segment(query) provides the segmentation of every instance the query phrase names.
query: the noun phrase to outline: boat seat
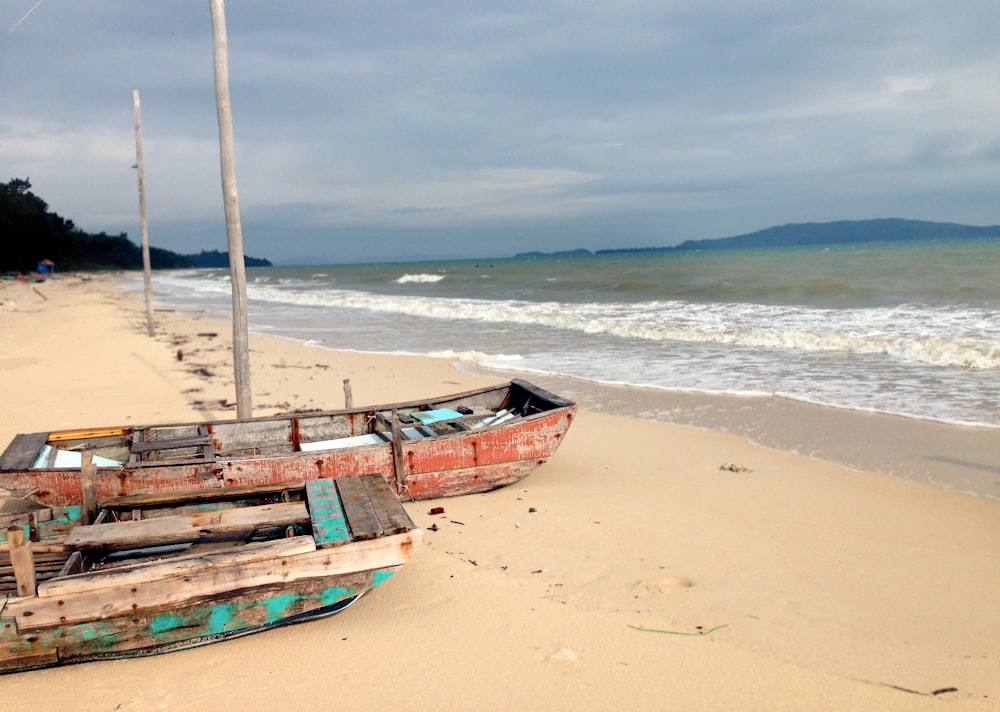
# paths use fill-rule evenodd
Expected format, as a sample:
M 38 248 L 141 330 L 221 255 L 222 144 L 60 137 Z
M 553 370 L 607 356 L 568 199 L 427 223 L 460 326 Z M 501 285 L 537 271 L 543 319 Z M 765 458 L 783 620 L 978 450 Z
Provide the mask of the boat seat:
M 409 426 L 400 428 L 400 434 L 403 440 L 416 440 L 428 437 L 433 437 L 437 435 L 433 430 L 426 426 L 421 424 L 417 419 L 411 417 L 405 413 L 397 413 L 397 420 L 401 426 Z M 392 423 L 392 417 L 380 412 L 375 415 L 376 421 L 386 429 L 383 431 L 377 431 L 377 434 L 383 437 L 388 441 L 391 441 Z

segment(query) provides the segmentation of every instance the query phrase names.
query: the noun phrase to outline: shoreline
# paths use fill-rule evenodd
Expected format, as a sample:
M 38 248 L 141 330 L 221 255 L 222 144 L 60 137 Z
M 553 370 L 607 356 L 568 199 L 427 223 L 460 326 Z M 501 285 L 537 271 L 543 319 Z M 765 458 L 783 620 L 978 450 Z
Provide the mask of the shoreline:
M 813 404 L 776 396 L 716 394 L 598 383 L 559 375 L 510 371 L 460 364 L 461 370 L 507 377 L 523 376 L 577 401 L 584 409 L 608 414 L 737 434 L 753 445 L 837 465 L 856 471 L 873 472 L 903 479 L 925 481 L 949 491 L 1000 500 L 1000 428 L 961 425 Z M 976 460 L 948 455 L 948 453 L 979 453 Z
M 405 568 L 342 615 L 181 652 L 3 676 L 4 693 L 27 708 L 237 710 L 309 705 L 335 694 L 348 709 L 612 709 L 627 699 L 632 709 L 891 710 L 1000 710 L 1000 620 L 996 615 L 1000 570 L 1000 501 L 950 492 L 925 482 L 847 469 L 817 459 L 756 446 L 740 434 L 596 412 L 597 396 L 588 398 L 555 457 L 519 484 L 485 494 L 408 504 L 405 509 L 426 533 L 424 544 Z M 0 286 L 1 391 L 0 439 L 5 447 L 13 434 L 65 427 L 232 418 L 231 322 L 158 306 L 156 338 L 146 336 L 142 294 L 125 292 L 102 280 L 65 277 L 38 290 Z M 390 402 L 464 390 L 499 378 L 455 370 L 451 360 L 332 351 L 266 335 L 249 335 L 255 413 L 343 405 L 342 379 L 350 378 L 356 403 Z M 943 450 L 942 456 L 985 461 L 988 451 Z M 633 416 L 660 407 L 655 404 L 632 406 Z M 865 425 L 876 442 L 884 442 L 873 423 Z
M 495 380 L 522 377 L 572 399 L 588 410 L 657 422 L 739 434 L 752 444 L 790 454 L 796 454 L 851 469 L 928 482 L 949 491 L 1000 500 L 1000 428 L 959 424 L 817 404 L 768 394 L 744 395 L 661 389 L 638 385 L 609 384 L 556 374 L 488 367 L 466 360 L 451 363 L 458 372 Z M 277 336 L 251 327 L 251 334 L 280 339 L 324 351 L 388 358 L 439 358 L 425 355 L 343 350 L 286 336 Z M 192 318 L 225 320 L 223 316 L 174 307 Z M 977 460 L 950 456 L 949 453 L 982 453 Z

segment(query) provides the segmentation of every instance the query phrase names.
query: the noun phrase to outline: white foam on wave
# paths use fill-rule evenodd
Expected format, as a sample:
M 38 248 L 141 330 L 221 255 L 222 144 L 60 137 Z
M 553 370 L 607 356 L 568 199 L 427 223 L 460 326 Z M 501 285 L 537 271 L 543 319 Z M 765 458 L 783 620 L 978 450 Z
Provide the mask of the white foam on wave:
M 518 360 L 521 356 L 499 354 L 493 355 L 474 350 L 458 351 L 447 349 L 446 350 L 432 351 L 427 354 L 428 356 L 442 358 L 447 358 L 460 361 L 471 362 L 497 361 L 501 362 L 508 363 Z
M 250 298 L 270 303 L 312 307 L 343 308 L 448 320 L 465 320 L 557 328 L 587 334 L 648 341 L 715 344 L 743 348 L 804 352 L 824 352 L 886 357 L 895 361 L 974 370 L 1000 369 L 1000 320 L 992 311 L 970 307 L 931 307 L 916 305 L 888 308 L 841 309 L 745 304 L 698 304 L 676 301 L 640 303 L 573 303 L 394 296 L 339 289 L 299 290 L 286 285 L 254 284 L 248 288 Z M 179 275 L 159 280 L 176 288 L 219 294 L 229 291 L 228 275 L 209 279 Z M 444 278 L 444 274 L 406 274 L 396 282 L 435 282 Z
M 398 296 L 324 287 L 309 289 L 270 283 L 250 286 L 251 310 L 287 332 L 324 348 L 359 348 L 378 353 L 398 353 L 400 328 L 412 329 L 404 342 L 408 353 L 440 356 L 461 363 L 512 370 L 559 373 L 601 382 L 711 393 L 763 393 L 806 402 L 966 424 L 999 427 L 1000 417 L 1000 318 L 991 311 L 966 305 L 841 309 L 743 304 L 696 304 L 668 300 L 638 304 L 541 302 Z M 217 274 L 171 275 L 170 290 L 184 299 L 228 305 L 230 286 Z
M 420 274 L 405 274 L 394 281 L 398 284 L 415 283 L 434 283 L 439 282 L 445 278 L 446 275 L 422 273 Z

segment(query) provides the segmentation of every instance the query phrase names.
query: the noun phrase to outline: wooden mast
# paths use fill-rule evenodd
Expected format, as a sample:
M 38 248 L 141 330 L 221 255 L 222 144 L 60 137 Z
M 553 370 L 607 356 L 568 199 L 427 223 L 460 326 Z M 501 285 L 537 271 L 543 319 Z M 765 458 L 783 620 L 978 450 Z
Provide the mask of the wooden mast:
M 134 88 L 133 93 L 136 151 L 136 163 L 138 182 L 139 201 L 141 224 L 141 240 L 144 275 L 144 285 L 147 325 L 148 335 L 152 337 L 155 333 L 151 280 L 151 268 L 147 222 L 146 199 L 145 193 L 140 99 L 139 91 Z
M 213 27 L 215 82 L 220 140 L 221 173 L 226 218 L 233 307 L 233 348 L 237 409 L 237 419 L 246 419 L 252 417 L 252 412 L 248 349 L 248 333 L 246 283 L 243 244 L 235 166 L 235 155 L 229 85 L 228 60 L 228 43 L 223 0 L 209 0 Z

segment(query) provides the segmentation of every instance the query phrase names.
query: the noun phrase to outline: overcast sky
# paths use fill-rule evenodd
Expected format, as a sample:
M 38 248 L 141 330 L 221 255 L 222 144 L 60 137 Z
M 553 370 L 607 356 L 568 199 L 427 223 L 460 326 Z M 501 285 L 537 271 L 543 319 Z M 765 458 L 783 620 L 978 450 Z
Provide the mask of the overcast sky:
M 246 253 L 286 264 L 505 256 L 528 250 L 655 246 L 734 235 L 790 222 L 896 217 L 988 225 L 1000 223 L 1000 4 L 995 0 L 728 0 L 608 0 L 475 2 L 444 0 L 418 2 L 233 0 L 226 7 L 237 173 Z M 182 252 L 225 248 L 209 0 L 47 0 L 11 31 L 38 0 L 5 0 L 0 7 L 0 181 L 29 177 L 34 192 L 83 229 L 140 237 L 132 90 L 141 94 L 150 240 L 153 245 Z

